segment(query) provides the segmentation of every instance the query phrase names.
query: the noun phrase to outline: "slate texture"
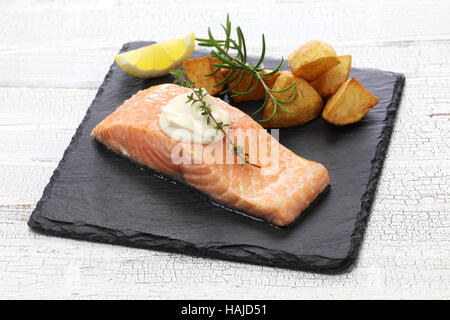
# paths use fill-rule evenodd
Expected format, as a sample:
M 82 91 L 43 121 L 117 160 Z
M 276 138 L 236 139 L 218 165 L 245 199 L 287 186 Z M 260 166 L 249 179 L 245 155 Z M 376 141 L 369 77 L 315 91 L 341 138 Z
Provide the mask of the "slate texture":
M 280 142 L 301 156 L 324 164 L 331 176 L 331 188 L 293 226 L 286 228 L 274 228 L 267 223 L 255 220 L 213 204 L 192 189 L 136 164 L 108 150 L 90 136 L 91 129 L 137 91 L 158 84 L 173 81 L 169 76 L 155 79 L 139 79 L 126 74 L 114 63 L 111 67 L 84 119 L 80 125 L 28 222 L 29 226 L 37 231 L 60 236 L 210 257 L 259 264 L 320 272 L 344 272 L 355 260 L 360 246 L 391 135 L 405 80 L 404 75 L 372 69 L 352 69 L 351 74 L 380 99 L 380 103 L 373 108 L 363 120 L 356 124 L 344 127 L 336 127 L 319 118 L 306 125 L 280 130 Z M 149 42 L 134 42 L 123 45 L 122 52 L 149 44 Z M 251 102 L 237 105 L 250 114 L 260 102 Z M 265 68 L 276 67 L 277 60 L 265 59 Z M 193 57 L 205 55 L 204 51 L 195 51 Z

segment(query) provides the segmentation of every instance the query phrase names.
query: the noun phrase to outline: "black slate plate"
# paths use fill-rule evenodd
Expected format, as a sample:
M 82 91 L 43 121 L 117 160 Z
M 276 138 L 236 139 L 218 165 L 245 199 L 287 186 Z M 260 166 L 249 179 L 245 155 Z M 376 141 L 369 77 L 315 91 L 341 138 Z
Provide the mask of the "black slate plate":
M 341 128 L 333 126 L 319 118 L 306 125 L 280 130 L 280 142 L 303 157 L 320 162 L 328 169 L 332 183 L 330 190 L 294 227 L 280 229 L 225 210 L 213 205 L 182 185 L 158 177 L 152 170 L 140 167 L 106 149 L 90 136 L 91 129 L 137 91 L 160 83 L 171 82 L 170 77 L 144 80 L 132 77 L 113 64 L 86 115 L 49 182 L 28 223 L 33 229 L 55 235 L 219 258 L 231 260 L 322 272 L 344 270 L 355 260 L 367 221 L 404 85 L 404 75 L 370 69 L 352 69 L 351 74 L 381 100 L 360 123 Z M 144 41 L 125 44 L 121 51 L 133 49 L 150 43 Z M 269 59 L 264 62 L 267 68 L 274 67 L 278 61 Z M 258 103 L 249 103 L 244 110 L 253 110 Z M 203 56 L 206 52 L 195 52 L 194 56 Z

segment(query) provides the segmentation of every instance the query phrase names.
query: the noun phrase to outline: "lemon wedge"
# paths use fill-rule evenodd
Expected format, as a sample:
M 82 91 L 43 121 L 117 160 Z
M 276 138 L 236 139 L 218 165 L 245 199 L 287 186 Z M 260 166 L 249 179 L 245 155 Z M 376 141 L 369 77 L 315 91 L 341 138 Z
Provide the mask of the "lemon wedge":
M 118 65 L 126 72 L 134 76 L 142 78 L 152 78 L 167 75 L 170 70 L 178 68 L 179 66 L 191 56 L 195 46 L 195 41 L 194 34 L 191 32 L 182 36 L 167 40 L 163 42 L 157 43 L 137 49 L 115 55 L 115 59 Z

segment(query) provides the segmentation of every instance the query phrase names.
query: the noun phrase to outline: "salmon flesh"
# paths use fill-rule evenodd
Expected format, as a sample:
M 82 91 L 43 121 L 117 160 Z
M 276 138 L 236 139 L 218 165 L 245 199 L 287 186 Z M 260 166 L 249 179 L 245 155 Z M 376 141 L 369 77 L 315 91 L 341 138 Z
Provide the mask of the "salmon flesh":
M 178 95 L 188 93 L 190 89 L 173 84 L 162 84 L 138 92 L 126 101 L 110 115 L 95 127 L 91 134 L 100 142 L 115 152 L 148 167 L 182 181 L 203 193 L 213 201 L 228 207 L 268 221 L 278 226 L 286 226 L 294 222 L 329 185 L 330 181 L 326 168 L 321 164 L 301 158 L 281 144 L 248 115 L 218 98 L 214 98 L 219 106 L 227 111 L 231 119 L 231 124 L 226 135 L 236 144 L 243 147 L 253 165 L 246 163 L 242 166 L 242 161 L 223 139 L 208 145 L 175 140 L 162 131 L 159 125 L 159 118 L 163 108 L 170 100 Z

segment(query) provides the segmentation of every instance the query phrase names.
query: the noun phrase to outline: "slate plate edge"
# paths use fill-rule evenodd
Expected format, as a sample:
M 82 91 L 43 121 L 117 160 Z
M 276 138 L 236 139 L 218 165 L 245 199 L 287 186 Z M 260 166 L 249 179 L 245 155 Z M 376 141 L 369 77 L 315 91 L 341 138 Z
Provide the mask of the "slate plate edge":
M 43 192 L 42 196 L 32 213 L 28 222 L 29 227 L 37 231 L 52 235 L 85 240 L 89 240 L 106 243 L 110 243 L 156 250 L 174 252 L 209 258 L 217 258 L 237 262 L 241 262 L 325 273 L 339 273 L 347 270 L 356 260 L 370 213 L 370 209 L 374 199 L 374 195 L 381 172 L 400 101 L 405 81 L 404 74 L 390 72 L 396 79 L 392 101 L 388 107 L 385 122 L 372 164 L 369 180 L 366 191 L 362 197 L 361 211 L 357 215 L 357 220 L 351 238 L 351 246 L 346 257 L 342 259 L 333 259 L 325 257 L 311 255 L 303 256 L 296 256 L 280 251 L 254 246 L 238 245 L 228 246 L 216 245 L 205 248 L 200 248 L 189 242 L 130 230 L 122 231 L 81 223 L 67 223 L 48 219 L 41 216 L 42 206 L 50 197 L 52 186 L 59 175 L 59 169 L 65 161 L 66 155 L 70 153 L 77 144 L 77 138 L 90 116 L 92 107 L 104 93 L 104 88 L 111 78 L 115 63 L 113 63 L 110 68 L 92 103 L 88 109 L 84 118 L 77 129 L 68 147 Z M 127 50 L 131 43 L 125 43 L 119 52 Z M 264 250 L 265 255 L 269 254 L 271 259 L 258 254 L 258 250 Z M 95 234 L 94 229 L 97 233 L 102 232 L 101 236 Z M 273 263 L 275 256 L 277 263 Z M 75 225 L 77 230 L 72 229 Z
M 377 145 L 374 159 L 371 160 L 372 165 L 366 190 L 361 199 L 361 210 L 357 215 L 357 219 L 354 230 L 351 237 L 351 246 L 348 253 L 347 258 L 343 260 L 339 268 L 341 270 L 348 269 L 353 265 L 357 258 L 365 232 L 366 227 L 369 219 L 372 205 L 375 198 L 375 194 L 381 174 L 384 162 L 389 146 L 390 138 L 392 134 L 394 123 L 395 125 L 396 116 L 401 100 L 405 83 L 405 78 L 404 74 L 391 72 L 392 75 L 396 77 L 393 94 L 391 100 L 391 102 L 387 108 L 387 114 L 385 120 L 385 125 L 382 130 L 380 140 Z

